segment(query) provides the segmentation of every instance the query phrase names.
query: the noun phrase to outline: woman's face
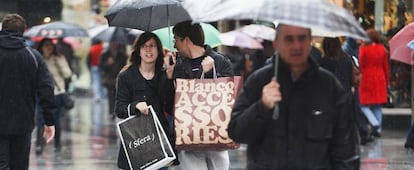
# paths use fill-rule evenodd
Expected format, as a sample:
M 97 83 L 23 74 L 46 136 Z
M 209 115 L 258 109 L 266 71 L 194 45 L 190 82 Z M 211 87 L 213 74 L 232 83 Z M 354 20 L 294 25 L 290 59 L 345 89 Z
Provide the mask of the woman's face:
M 144 63 L 155 63 L 158 56 L 158 52 L 156 43 L 155 39 L 152 38 L 150 39 L 142 45 L 140 46 L 140 50 L 141 62 Z
M 49 56 L 53 51 L 54 47 L 54 43 L 53 45 L 52 41 L 46 41 L 43 43 L 43 47 L 42 45 L 41 49 L 44 55 L 44 57 L 49 57 Z

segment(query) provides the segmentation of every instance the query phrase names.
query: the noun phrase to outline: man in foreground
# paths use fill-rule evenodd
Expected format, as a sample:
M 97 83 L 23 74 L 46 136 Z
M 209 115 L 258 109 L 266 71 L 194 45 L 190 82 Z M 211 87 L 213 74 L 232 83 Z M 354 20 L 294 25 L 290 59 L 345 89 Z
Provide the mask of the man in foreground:
M 247 80 L 234 106 L 231 120 L 228 129 L 229 136 L 237 142 L 248 144 L 247 155 L 247 169 L 252 170 L 273 169 L 359 169 L 359 149 L 356 128 L 353 115 L 351 96 L 347 94 L 333 74 L 321 68 L 310 58 L 311 44 L 311 29 L 287 25 L 279 25 L 273 45 L 280 60 L 278 64 L 279 72 L 275 80 L 274 75 L 274 64 L 270 64 L 251 74 Z M 279 106 L 278 118 L 272 118 L 274 107 Z
M 53 114 L 56 108 L 53 91 L 54 91 L 54 85 L 42 56 L 39 52 L 25 45 L 25 41 L 22 35 L 26 27 L 24 18 L 17 14 L 7 14 L 2 21 L 2 29 L 0 32 L 0 75 L 1 79 L 0 86 L 0 169 L 21 170 L 27 170 L 29 165 L 29 161 L 31 141 L 31 135 L 34 127 L 35 105 L 36 98 L 39 102 L 45 118 L 45 126 L 44 137 L 47 137 L 47 144 L 53 139 L 55 131 Z

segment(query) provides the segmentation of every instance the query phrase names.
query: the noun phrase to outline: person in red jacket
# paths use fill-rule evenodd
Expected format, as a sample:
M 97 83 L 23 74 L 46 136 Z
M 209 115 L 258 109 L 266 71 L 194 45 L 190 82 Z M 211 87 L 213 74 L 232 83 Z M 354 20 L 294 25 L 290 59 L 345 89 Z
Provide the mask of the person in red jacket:
M 104 98 L 104 91 L 102 85 L 101 70 L 100 72 L 99 65 L 100 57 L 103 51 L 103 44 L 101 40 L 93 40 L 92 46 L 90 47 L 88 57 L 88 66 L 90 70 L 91 74 L 92 89 L 93 91 L 94 99 L 95 101 L 99 101 Z
M 364 114 L 373 114 L 375 117 L 379 125 L 373 129 L 373 135 L 377 137 L 381 137 L 381 133 L 382 113 L 381 106 L 387 102 L 387 88 L 389 84 L 389 73 L 388 52 L 384 46 L 384 45 L 380 43 L 380 34 L 376 30 L 372 29 L 368 29 L 367 34 L 371 41 L 366 43 L 360 47 L 359 52 L 359 61 L 360 71 L 362 76 L 360 85 L 359 89 L 361 108 Z

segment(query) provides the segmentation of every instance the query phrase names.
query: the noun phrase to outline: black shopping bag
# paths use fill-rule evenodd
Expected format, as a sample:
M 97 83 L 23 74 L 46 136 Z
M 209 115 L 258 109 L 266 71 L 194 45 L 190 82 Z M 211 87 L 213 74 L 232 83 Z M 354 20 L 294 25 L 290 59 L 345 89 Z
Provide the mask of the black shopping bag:
M 150 113 L 148 115 L 132 116 L 117 123 L 117 127 L 122 143 L 130 168 L 133 169 L 145 170 L 150 169 L 158 169 L 167 166 L 173 162 L 176 157 L 158 118 L 152 106 L 149 106 Z

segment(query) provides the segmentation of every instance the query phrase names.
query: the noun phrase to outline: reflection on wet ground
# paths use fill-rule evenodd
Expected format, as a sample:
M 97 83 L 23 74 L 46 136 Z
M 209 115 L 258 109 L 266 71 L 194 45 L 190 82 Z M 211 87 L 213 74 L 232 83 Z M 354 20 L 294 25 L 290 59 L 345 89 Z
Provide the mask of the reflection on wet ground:
M 59 152 L 54 152 L 52 144 L 47 145 L 42 155 L 36 156 L 34 150 L 35 137 L 32 138 L 32 149 L 30 159 L 30 170 L 88 170 L 92 169 L 107 170 L 112 170 L 117 169 L 116 163 L 118 152 L 119 142 L 115 127 L 116 120 L 112 121 L 107 111 L 107 103 L 103 101 L 95 103 L 92 99 L 84 97 L 80 97 L 76 99 L 76 107 L 64 115 L 62 122 L 64 129 L 62 136 L 62 150 Z M 403 149 L 406 134 L 409 124 L 406 129 L 402 128 L 384 128 L 382 137 L 373 142 L 361 147 L 362 157 L 361 170 L 397 170 L 414 169 L 414 152 Z M 245 153 L 246 149 L 243 144 L 240 149 L 230 151 L 231 170 L 242 170 L 245 166 L 246 155 Z

